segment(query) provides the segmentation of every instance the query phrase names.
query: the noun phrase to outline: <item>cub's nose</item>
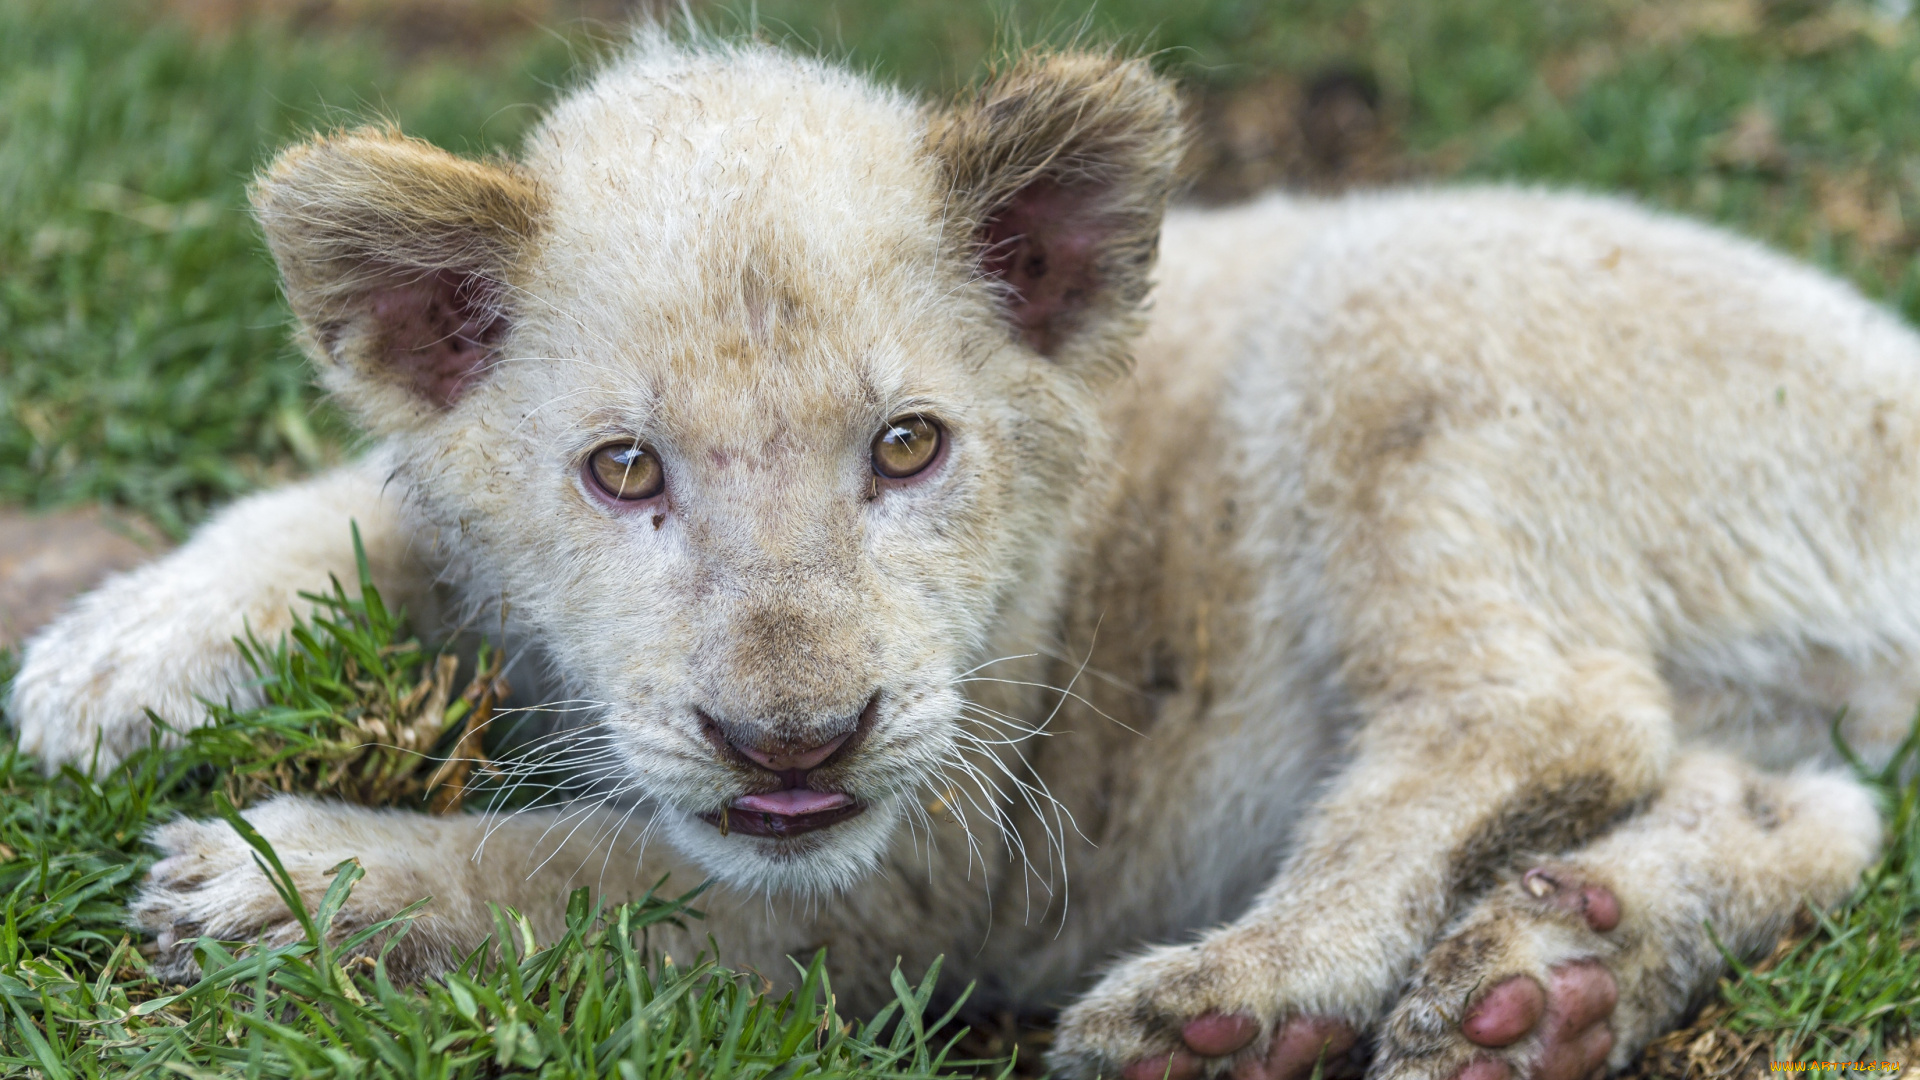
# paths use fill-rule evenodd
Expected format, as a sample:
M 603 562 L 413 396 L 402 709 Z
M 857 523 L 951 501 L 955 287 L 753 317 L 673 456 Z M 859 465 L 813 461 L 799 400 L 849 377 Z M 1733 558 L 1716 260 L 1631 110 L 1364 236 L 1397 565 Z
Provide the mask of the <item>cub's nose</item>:
M 716 748 L 730 749 L 768 771 L 785 775 L 795 786 L 804 784 L 801 775 L 820 766 L 857 735 L 872 727 L 876 717 L 880 694 L 875 693 L 857 714 L 845 715 L 825 723 L 815 722 L 802 728 L 803 735 L 790 732 L 783 738 L 768 730 L 772 725 L 747 725 L 732 723 L 703 710 L 697 710 L 707 737 Z
M 853 734 L 849 731 L 825 743 L 807 749 L 792 749 L 784 747 L 770 750 L 758 748 L 741 741 L 728 739 L 729 745 L 746 757 L 768 770 L 773 772 L 806 771 L 817 767 L 841 747 Z

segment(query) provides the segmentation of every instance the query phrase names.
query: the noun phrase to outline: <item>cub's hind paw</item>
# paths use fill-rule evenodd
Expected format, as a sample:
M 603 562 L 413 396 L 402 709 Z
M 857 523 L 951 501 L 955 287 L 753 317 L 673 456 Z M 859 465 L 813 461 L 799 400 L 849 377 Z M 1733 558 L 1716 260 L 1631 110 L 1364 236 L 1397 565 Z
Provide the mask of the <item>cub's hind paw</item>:
M 1611 965 L 1622 949 L 1614 934 L 1623 916 L 1616 891 L 1571 866 L 1537 867 L 1480 902 L 1464 921 L 1429 952 L 1383 1029 L 1373 1072 L 1381 1080 L 1577 1080 L 1605 1074 L 1616 1040 L 1613 1022 L 1620 988 Z
M 1662 792 L 1647 809 L 1578 853 L 1530 871 L 1480 899 L 1425 957 L 1381 1033 L 1375 1075 L 1403 1080 L 1464 1076 L 1468 1080 L 1579 1080 L 1607 1068 L 1620 1068 L 1714 986 L 1725 967 L 1723 948 L 1737 955 L 1764 955 L 1803 903 L 1827 904 L 1844 897 L 1872 856 L 1879 836 L 1879 821 L 1865 790 L 1849 777 L 1817 774 L 1769 776 L 1722 754 L 1691 753 L 1674 763 Z

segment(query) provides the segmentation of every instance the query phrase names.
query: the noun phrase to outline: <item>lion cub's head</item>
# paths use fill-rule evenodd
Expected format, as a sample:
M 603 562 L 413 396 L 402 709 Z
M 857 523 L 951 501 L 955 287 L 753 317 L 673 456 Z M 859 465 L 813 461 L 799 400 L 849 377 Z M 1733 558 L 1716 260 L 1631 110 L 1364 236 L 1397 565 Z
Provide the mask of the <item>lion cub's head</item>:
M 931 110 L 834 68 L 760 47 L 679 47 L 653 39 L 552 111 L 517 162 L 464 160 L 384 130 L 323 137 L 283 153 L 257 184 L 253 198 L 324 383 L 385 441 L 401 486 L 465 573 L 543 645 L 572 694 L 597 704 L 629 788 L 656 803 L 673 839 L 712 872 L 741 885 L 808 888 L 841 884 L 874 865 L 912 796 L 956 753 L 961 677 L 1020 626 L 1044 625 L 1074 513 L 1102 480 L 1103 440 L 1094 404 L 1101 382 L 1125 366 L 1179 146 L 1177 110 L 1171 91 L 1140 62 L 1072 53 L 1028 57 L 954 108 Z

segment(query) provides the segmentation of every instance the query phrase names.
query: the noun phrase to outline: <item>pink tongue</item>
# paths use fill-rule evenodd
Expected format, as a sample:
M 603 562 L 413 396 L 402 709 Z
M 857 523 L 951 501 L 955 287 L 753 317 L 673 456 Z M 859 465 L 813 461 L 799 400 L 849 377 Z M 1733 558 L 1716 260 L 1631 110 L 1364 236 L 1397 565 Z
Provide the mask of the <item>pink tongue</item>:
M 731 804 L 733 808 L 745 811 L 790 816 L 806 815 L 839 808 L 852 804 L 852 796 L 838 792 L 822 792 L 804 789 L 788 789 L 764 794 L 753 794 L 740 797 Z

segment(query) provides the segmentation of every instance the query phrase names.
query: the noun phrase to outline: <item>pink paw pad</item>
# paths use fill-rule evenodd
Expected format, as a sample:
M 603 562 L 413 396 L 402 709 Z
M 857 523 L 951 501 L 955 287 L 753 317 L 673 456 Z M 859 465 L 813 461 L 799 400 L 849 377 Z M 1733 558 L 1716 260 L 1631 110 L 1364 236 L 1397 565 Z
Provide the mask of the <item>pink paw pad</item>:
M 1259 1034 L 1259 1023 L 1254 1018 L 1241 1014 L 1206 1013 L 1186 1023 L 1181 1030 L 1181 1038 L 1189 1050 L 1204 1057 L 1226 1056 L 1243 1048 Z
M 1462 1023 L 1462 1033 L 1475 1044 L 1495 1049 L 1511 1045 L 1538 1028 L 1541 1036 L 1541 1055 L 1525 1080 L 1584 1080 L 1603 1068 L 1614 1040 L 1607 1024 L 1619 996 L 1613 975 L 1598 961 L 1577 961 L 1551 970 L 1546 988 L 1529 976 L 1516 976 L 1497 983 L 1476 1001 Z M 1505 1062 L 1483 1057 L 1456 1074 L 1456 1080 L 1512 1080 L 1512 1070 Z
M 1185 1023 L 1180 1031 L 1183 1048 L 1128 1063 L 1122 1070 L 1122 1080 L 1194 1080 L 1202 1074 L 1205 1059 L 1225 1057 L 1246 1048 L 1259 1034 L 1259 1022 L 1243 1014 L 1206 1013 Z M 1307 1080 L 1323 1053 L 1330 1060 L 1344 1054 L 1357 1041 L 1353 1029 L 1342 1021 L 1318 1017 L 1299 1017 L 1281 1026 L 1265 1056 L 1238 1064 L 1233 1071 L 1234 1080 Z
M 1494 1059 L 1487 1058 L 1477 1060 L 1469 1065 L 1457 1075 L 1458 1080 L 1511 1080 L 1513 1070 L 1507 1063 Z
M 1323 1075 L 1333 1076 L 1338 1072 L 1339 1059 L 1355 1044 L 1357 1038 L 1352 1026 L 1330 1017 L 1296 1017 L 1278 1030 L 1264 1057 L 1242 1063 L 1233 1070 L 1233 1080 L 1307 1080 L 1324 1055 L 1327 1065 Z
M 1533 977 L 1517 976 L 1498 983 L 1487 992 L 1462 1021 L 1462 1031 L 1468 1040 L 1480 1046 L 1498 1048 L 1510 1045 L 1532 1031 L 1546 1011 L 1547 993 Z

